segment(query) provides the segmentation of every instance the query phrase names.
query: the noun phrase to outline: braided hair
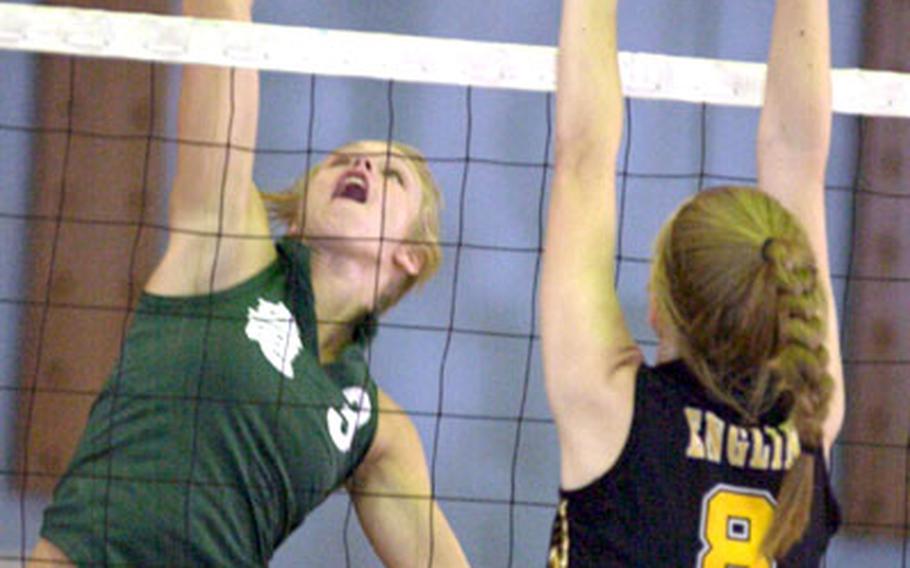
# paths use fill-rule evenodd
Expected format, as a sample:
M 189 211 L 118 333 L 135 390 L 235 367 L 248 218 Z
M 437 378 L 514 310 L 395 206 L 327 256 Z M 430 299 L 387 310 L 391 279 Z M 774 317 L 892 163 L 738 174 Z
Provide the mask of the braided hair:
M 817 277 L 816 263 L 808 237 L 798 220 L 770 195 L 750 187 L 721 187 L 703 191 L 684 204 L 664 227 L 657 240 L 651 285 L 660 317 L 670 326 L 680 355 L 712 397 L 734 409 L 746 423 L 754 424 L 772 408 L 783 408 L 788 418 L 783 427 L 795 429 L 802 447 L 821 447 L 822 428 L 830 403 L 834 383 L 827 370 L 828 355 L 824 345 L 826 318 L 824 289 Z M 766 555 L 780 559 L 802 535 L 809 521 L 815 467 L 813 454 L 803 451 L 785 476 L 778 497 L 774 520 L 762 544 Z

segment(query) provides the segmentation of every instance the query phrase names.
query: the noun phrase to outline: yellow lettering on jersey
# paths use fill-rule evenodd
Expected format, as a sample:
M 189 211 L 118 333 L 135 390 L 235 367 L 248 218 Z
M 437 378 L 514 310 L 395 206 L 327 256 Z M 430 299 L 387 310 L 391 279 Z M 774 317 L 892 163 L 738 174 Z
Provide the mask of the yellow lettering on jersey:
M 690 407 L 685 407 L 684 410 L 690 434 L 689 443 L 686 452 L 687 457 L 695 459 L 705 459 L 705 447 L 700 435 L 702 419 L 702 410 Z
M 801 452 L 798 436 L 791 423 L 786 423 L 778 427 L 766 426 L 747 427 L 727 422 L 711 411 L 694 407 L 685 407 L 684 412 L 689 434 L 689 440 L 686 450 L 686 456 L 691 459 L 703 460 L 718 464 L 726 463 L 734 467 L 765 471 L 779 471 L 789 469 Z
M 752 437 L 752 457 L 749 464 L 750 468 L 758 470 L 768 470 L 770 461 L 771 447 L 766 444 L 761 429 L 754 427 L 749 429 Z
M 725 422 L 713 413 L 708 410 L 705 414 L 705 443 L 707 460 L 716 463 L 720 463 L 723 451 L 723 438 Z
M 747 429 L 730 424 L 727 430 L 727 461 L 733 466 L 741 468 L 745 467 L 747 457 L 749 448 L 749 433 Z
M 568 504 L 567 500 L 562 499 L 557 510 L 557 516 L 552 530 L 551 541 L 551 546 L 548 561 L 547 568 L 568 568 L 569 558 L 569 546 L 570 548 L 567 508 Z
M 777 429 L 765 426 L 764 432 L 771 441 L 772 453 L 772 458 L 770 468 L 773 471 L 779 471 L 783 468 L 784 439 Z

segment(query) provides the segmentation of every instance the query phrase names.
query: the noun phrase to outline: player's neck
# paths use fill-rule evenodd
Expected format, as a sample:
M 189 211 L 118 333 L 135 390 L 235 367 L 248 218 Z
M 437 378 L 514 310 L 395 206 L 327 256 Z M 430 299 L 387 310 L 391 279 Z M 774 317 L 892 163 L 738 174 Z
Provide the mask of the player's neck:
M 663 364 L 674 360 L 679 359 L 680 355 L 676 343 L 669 338 L 666 334 L 662 334 L 657 346 L 656 361 L 657 364 Z
M 375 273 L 375 264 L 346 256 L 333 254 L 313 247 L 310 263 L 320 357 L 322 363 L 332 362 L 344 347 L 350 342 L 355 325 L 369 312 L 373 304 Z

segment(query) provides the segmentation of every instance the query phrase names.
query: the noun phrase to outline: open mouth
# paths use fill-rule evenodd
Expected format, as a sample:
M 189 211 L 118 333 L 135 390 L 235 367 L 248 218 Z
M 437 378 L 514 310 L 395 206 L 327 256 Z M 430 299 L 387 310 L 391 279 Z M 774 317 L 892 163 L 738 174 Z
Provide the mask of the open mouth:
M 358 172 L 352 172 L 343 176 L 339 181 L 333 193 L 333 198 L 338 198 L 349 199 L 358 203 L 364 204 L 367 200 L 369 192 L 369 184 L 366 176 Z

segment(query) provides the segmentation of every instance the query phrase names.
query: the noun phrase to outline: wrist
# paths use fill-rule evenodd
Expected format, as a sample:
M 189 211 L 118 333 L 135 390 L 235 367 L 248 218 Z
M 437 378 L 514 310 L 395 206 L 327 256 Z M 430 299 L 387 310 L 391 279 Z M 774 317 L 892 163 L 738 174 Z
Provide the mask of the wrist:
M 183 0 L 183 15 L 193 17 L 223 19 L 243 21 L 250 21 L 254 0 Z

